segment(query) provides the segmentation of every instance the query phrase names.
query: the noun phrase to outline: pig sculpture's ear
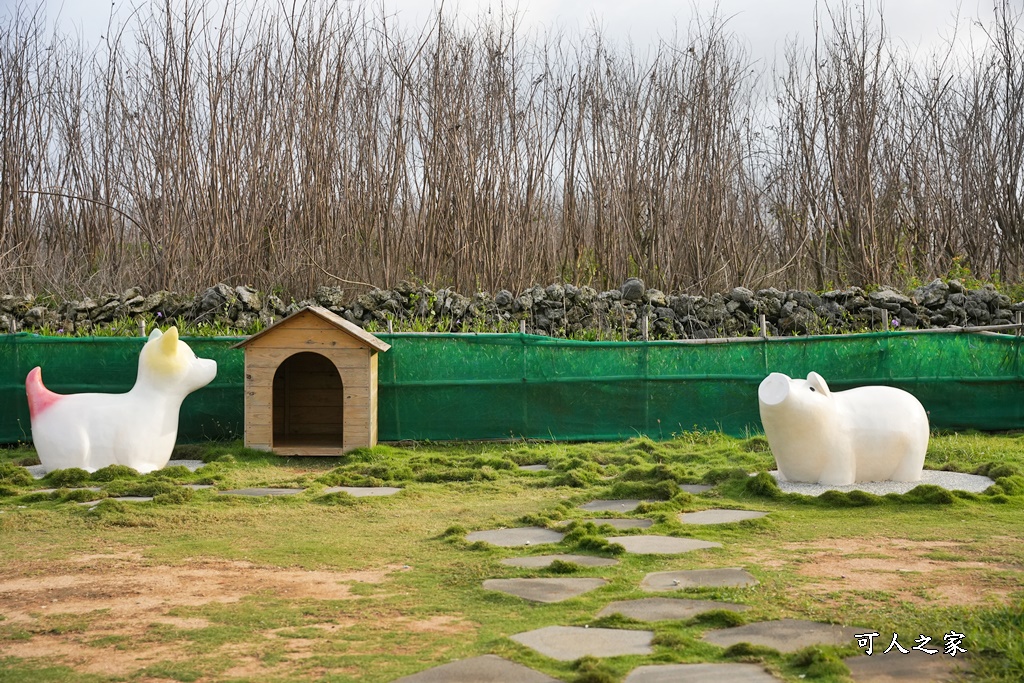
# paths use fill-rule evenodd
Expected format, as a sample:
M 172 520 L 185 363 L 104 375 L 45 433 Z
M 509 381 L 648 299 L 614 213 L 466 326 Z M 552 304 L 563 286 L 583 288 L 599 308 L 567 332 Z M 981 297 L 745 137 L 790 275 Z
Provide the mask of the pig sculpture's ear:
M 812 371 L 807 375 L 807 380 L 811 388 L 825 396 L 830 396 L 830 391 L 826 382 L 818 373 Z

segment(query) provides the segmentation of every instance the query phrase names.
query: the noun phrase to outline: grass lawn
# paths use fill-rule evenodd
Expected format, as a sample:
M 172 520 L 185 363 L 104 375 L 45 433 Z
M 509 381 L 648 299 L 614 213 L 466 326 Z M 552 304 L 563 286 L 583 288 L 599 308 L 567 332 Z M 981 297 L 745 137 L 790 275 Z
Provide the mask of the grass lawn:
M 779 618 L 812 619 L 878 631 L 877 648 L 887 648 L 894 632 L 906 648 L 925 634 L 941 649 L 944 633 L 959 632 L 976 680 L 1019 682 L 1024 679 L 1024 443 L 1022 435 L 936 434 L 925 467 L 988 474 L 997 483 L 984 494 L 953 494 L 926 486 L 900 496 L 833 495 L 818 499 L 782 494 L 769 478 L 747 475 L 775 467 L 764 438 L 737 439 L 701 431 L 660 443 L 642 439 L 602 444 L 519 443 L 383 445 L 338 458 L 279 458 L 228 443 L 178 447 L 175 457 L 209 462 L 194 474 L 182 466 L 143 476 L 117 466 L 92 474 L 67 469 L 34 482 L 20 465 L 36 462 L 30 448 L 0 450 L 0 681 L 387 681 L 456 659 L 494 653 L 567 681 L 620 681 L 639 665 L 680 662 L 758 662 L 784 680 L 848 681 L 842 658 L 861 653 L 853 639 L 846 647 L 816 647 L 788 655 L 746 644 L 723 649 L 700 640 L 711 629 Z M 508 636 L 548 625 L 608 626 L 654 630 L 654 654 L 558 662 L 518 644 Z M 686 621 L 640 622 L 619 616 L 595 617 L 611 601 L 654 596 L 717 599 L 749 605 L 744 613 L 711 612 Z M 602 576 L 609 584 L 563 603 L 541 604 L 481 588 L 486 578 Z M 651 571 L 742 566 L 760 581 L 756 587 L 644 593 L 638 584 Z M 604 537 L 635 533 L 683 536 L 722 543 L 722 547 L 669 556 L 624 554 Z M 569 532 L 561 544 L 509 549 L 465 541 L 466 532 L 532 524 Z M 578 509 L 589 500 L 635 498 L 650 501 L 624 516 L 652 519 L 649 529 L 617 531 L 585 521 L 603 515 Z M 619 565 L 589 568 L 564 563 L 549 569 L 519 569 L 498 562 L 509 557 L 570 552 L 615 557 Z M 724 525 L 683 526 L 678 513 L 718 507 L 768 511 L 767 517 Z M 299 495 L 272 498 L 217 495 L 216 491 L 250 486 L 302 487 Z M 397 496 L 358 498 L 324 489 L 335 486 L 401 486 Z M 77 503 L 123 495 L 156 496 L 152 502 L 103 501 L 92 507 Z M 678 483 L 715 484 L 709 492 L 693 496 L 678 490 Z M 549 471 L 521 471 L 525 464 L 547 464 Z M 214 485 L 195 491 L 182 484 Z

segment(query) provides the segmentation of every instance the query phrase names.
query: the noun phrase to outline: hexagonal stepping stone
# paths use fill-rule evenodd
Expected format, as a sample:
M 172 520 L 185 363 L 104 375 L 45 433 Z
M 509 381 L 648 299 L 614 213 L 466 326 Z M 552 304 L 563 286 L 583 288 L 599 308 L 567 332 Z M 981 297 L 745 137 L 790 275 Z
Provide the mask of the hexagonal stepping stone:
M 942 642 L 935 646 L 935 640 L 925 646 L 931 649 L 938 649 L 939 653 L 932 655 L 913 649 L 911 644 L 900 643 L 910 653 L 904 654 L 893 648 L 888 654 L 883 653 L 891 641 L 887 637 L 882 644 L 876 637 L 874 653 L 870 656 L 863 654 L 844 659 L 843 663 L 849 668 L 852 680 L 858 683 L 864 682 L 879 683 L 943 683 L 962 680 L 962 673 L 970 670 L 970 663 L 961 656 L 949 657 L 942 652 Z
M 620 629 L 550 626 L 539 629 L 514 635 L 511 639 L 557 661 L 572 661 L 584 656 L 608 657 L 624 655 L 641 655 L 652 654 L 653 631 L 637 631 Z
M 639 535 L 635 536 L 625 536 L 607 537 L 607 541 L 621 545 L 629 552 L 636 554 L 677 554 L 702 549 L 722 547 L 720 543 L 705 541 L 697 539 L 650 535 Z
M 625 683 L 778 683 L 779 680 L 757 665 L 736 663 L 700 663 L 691 664 L 645 665 L 633 670 L 625 679 Z
M 84 490 L 94 492 L 102 491 L 102 487 L 68 487 L 64 490 L 73 491 L 77 491 Z M 45 489 L 39 489 L 32 492 L 35 493 L 43 493 L 48 494 L 53 493 L 62 489 L 52 488 L 47 488 Z
M 619 564 L 618 560 L 593 556 L 569 554 L 555 554 L 553 555 L 545 555 L 511 558 L 504 559 L 500 561 L 503 565 L 527 568 L 541 568 L 548 567 L 552 562 L 557 561 L 565 562 L 587 567 L 606 566 L 613 566 Z
M 641 621 L 650 622 L 668 620 L 685 620 L 705 612 L 716 610 L 723 610 L 739 612 L 749 609 L 746 605 L 718 601 L 665 598 L 646 598 L 636 600 L 618 601 L 611 603 L 599 612 L 598 616 L 608 616 L 618 614 Z
M 532 465 L 523 465 L 519 466 L 520 471 L 521 470 L 533 472 L 550 471 L 550 467 L 545 464 L 534 464 Z
M 324 494 L 343 492 L 355 497 L 372 497 L 393 495 L 401 491 L 401 488 L 391 487 L 356 487 L 337 486 L 333 487 L 329 487 L 324 490 Z
M 603 511 L 606 512 L 628 512 L 635 509 L 643 502 L 652 502 L 633 499 L 602 500 L 598 499 L 580 506 L 580 509 L 593 512 Z
M 703 636 L 703 641 L 726 648 L 741 642 L 768 647 L 783 653 L 791 653 L 813 645 L 849 645 L 855 642 L 854 634 L 871 632 L 871 629 L 848 627 L 825 623 L 790 619 L 772 621 L 759 622 L 738 627 L 710 631 Z
M 473 542 L 482 541 L 500 547 L 515 547 L 560 542 L 566 534 L 540 527 L 523 527 L 471 532 L 466 537 L 467 541 Z
M 554 603 L 564 601 L 606 585 L 608 581 L 598 578 L 533 578 L 529 579 L 490 579 L 483 582 L 483 589 L 501 592 L 535 602 L 548 603 Z
M 193 490 L 205 490 L 214 488 L 214 485 L 204 484 L 184 484 L 182 488 L 189 488 Z
M 650 528 L 653 524 L 653 520 L 640 518 L 641 519 L 623 518 L 592 518 L 584 520 L 599 526 L 606 524 L 618 530 L 638 528 Z
M 745 570 L 738 568 L 722 568 L 720 569 L 686 570 L 659 572 L 647 574 L 641 583 L 640 588 L 648 592 L 659 592 L 691 588 L 710 587 L 744 587 L 757 585 L 758 581 Z
M 679 522 L 686 524 L 706 525 L 732 523 L 767 516 L 767 512 L 747 510 L 725 509 L 711 509 L 688 513 L 682 513 L 678 515 Z
M 696 484 L 680 484 L 679 488 L 684 492 L 694 494 L 699 494 L 708 491 L 714 487 L 710 485 Z
M 397 679 L 394 683 L 504 683 L 508 681 L 520 681 L 524 683 L 557 683 L 557 680 L 537 671 L 494 655 L 486 655 L 464 660 L 457 661 L 435 667 L 412 675 Z
M 295 495 L 303 492 L 306 489 L 298 488 L 253 487 L 241 489 L 219 491 L 219 495 L 235 495 L 255 497 L 268 496 L 278 496 Z

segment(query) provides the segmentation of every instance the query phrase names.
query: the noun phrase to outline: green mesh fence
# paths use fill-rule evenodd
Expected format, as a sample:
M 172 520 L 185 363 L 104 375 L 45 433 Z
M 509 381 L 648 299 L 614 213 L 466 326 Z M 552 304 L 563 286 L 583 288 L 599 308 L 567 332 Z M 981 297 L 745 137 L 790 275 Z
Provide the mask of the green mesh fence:
M 812 370 L 822 373 L 834 391 L 866 384 L 896 385 L 916 395 L 928 410 L 933 428 L 1003 430 L 1024 428 L 1024 387 L 1020 364 L 1021 337 L 1011 335 L 894 333 L 746 340 L 726 343 L 626 342 L 582 342 L 527 335 L 401 334 L 379 335 L 393 347 L 379 357 L 379 438 L 384 441 L 408 439 L 495 439 L 517 437 L 563 440 L 610 440 L 645 434 L 658 440 L 695 427 L 742 435 L 760 431 L 756 391 L 761 380 L 773 370 L 801 378 Z M 32 366 L 41 365 L 46 386 L 61 393 L 127 390 L 134 381 L 142 338 L 64 339 L 21 334 L 0 336 L 0 443 L 31 440 L 23 380 Z M 241 437 L 243 418 L 243 352 L 229 348 L 238 338 L 189 338 L 188 342 L 199 356 L 218 360 L 218 376 L 212 384 L 189 396 L 182 407 L 179 442 Z

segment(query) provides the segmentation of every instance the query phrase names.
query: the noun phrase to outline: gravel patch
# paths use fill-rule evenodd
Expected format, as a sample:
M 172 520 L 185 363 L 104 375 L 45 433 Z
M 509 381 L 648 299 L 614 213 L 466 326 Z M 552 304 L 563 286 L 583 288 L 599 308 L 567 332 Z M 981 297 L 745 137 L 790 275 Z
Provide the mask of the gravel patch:
M 857 490 L 879 495 L 891 493 L 905 493 L 922 484 L 930 484 L 949 490 L 956 490 L 977 493 L 981 493 L 994 483 L 992 479 L 984 476 L 953 472 L 930 470 L 924 470 L 920 482 L 910 482 L 883 481 L 879 482 L 863 482 L 845 486 L 832 486 L 813 483 L 800 483 L 781 480 L 778 470 L 769 472 L 776 480 L 780 489 L 787 493 L 796 493 L 812 496 L 819 496 L 826 491 L 831 490 L 845 492 Z

